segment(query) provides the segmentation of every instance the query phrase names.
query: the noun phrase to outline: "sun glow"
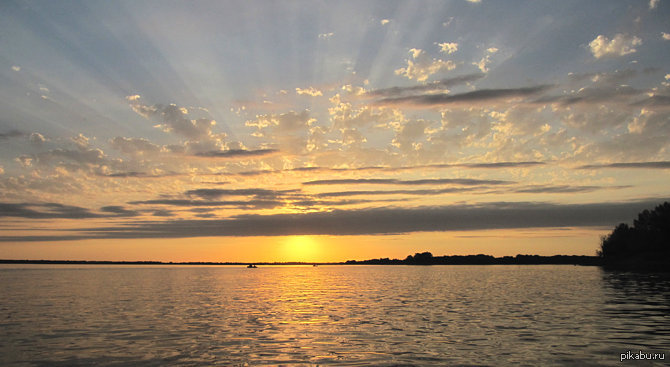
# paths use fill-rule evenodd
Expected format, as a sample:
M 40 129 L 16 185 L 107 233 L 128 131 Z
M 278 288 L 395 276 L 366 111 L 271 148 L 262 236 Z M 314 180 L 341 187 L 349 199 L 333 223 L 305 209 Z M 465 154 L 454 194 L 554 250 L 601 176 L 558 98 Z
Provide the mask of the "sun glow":
M 322 253 L 320 244 L 313 236 L 288 236 L 282 240 L 283 254 L 285 261 L 314 262 L 321 261 Z

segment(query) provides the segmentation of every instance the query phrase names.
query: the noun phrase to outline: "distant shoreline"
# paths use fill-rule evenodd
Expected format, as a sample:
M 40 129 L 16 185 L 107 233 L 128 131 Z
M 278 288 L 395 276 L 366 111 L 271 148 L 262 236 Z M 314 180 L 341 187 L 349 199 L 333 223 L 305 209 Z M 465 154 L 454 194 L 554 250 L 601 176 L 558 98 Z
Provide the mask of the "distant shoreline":
M 342 262 L 173 262 L 151 261 L 110 261 L 66 260 L 32 260 L 24 259 L 20 260 L 0 259 L 0 264 L 24 264 L 47 265 L 181 265 L 185 266 L 194 265 L 227 266 L 245 266 L 251 264 L 263 266 L 274 265 L 571 265 L 598 266 L 602 265 L 602 259 L 597 256 L 575 255 L 556 255 L 552 256 L 524 255 L 497 257 L 486 255 L 457 255 L 453 256 L 447 256 L 433 257 L 429 259 L 406 259 L 402 260 L 385 258 L 364 260 L 350 260 Z

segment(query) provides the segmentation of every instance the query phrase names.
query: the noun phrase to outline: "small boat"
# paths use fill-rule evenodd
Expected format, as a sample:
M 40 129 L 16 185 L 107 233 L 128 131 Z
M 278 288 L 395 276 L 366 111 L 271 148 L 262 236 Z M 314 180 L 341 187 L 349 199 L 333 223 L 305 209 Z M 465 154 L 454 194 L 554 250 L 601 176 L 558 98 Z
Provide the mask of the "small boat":
M 257 266 L 253 264 L 250 264 L 246 267 L 249 268 L 257 268 Z

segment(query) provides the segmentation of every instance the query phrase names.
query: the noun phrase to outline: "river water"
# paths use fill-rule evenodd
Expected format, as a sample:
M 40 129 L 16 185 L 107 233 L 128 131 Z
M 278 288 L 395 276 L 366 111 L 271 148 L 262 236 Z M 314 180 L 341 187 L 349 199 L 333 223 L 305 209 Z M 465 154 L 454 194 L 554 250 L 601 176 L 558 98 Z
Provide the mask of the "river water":
M 607 272 L 597 267 L 563 266 L 270 266 L 253 269 L 229 266 L 1 265 L 0 270 L 0 365 L 19 366 L 138 365 L 142 366 L 277 365 L 407 365 L 430 366 L 579 365 L 583 366 L 670 365 L 670 279 L 661 275 Z M 622 355 L 641 354 L 662 359 L 620 362 Z

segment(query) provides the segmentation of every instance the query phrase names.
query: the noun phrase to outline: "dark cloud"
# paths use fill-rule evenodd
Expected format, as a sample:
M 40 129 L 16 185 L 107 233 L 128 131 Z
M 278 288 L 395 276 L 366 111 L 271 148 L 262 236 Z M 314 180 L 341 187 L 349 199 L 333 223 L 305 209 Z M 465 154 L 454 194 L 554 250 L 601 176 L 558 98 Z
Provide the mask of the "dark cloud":
M 469 92 L 457 94 L 428 94 L 412 96 L 391 98 L 385 98 L 377 101 L 376 104 L 385 105 L 405 104 L 423 106 L 436 106 L 464 102 L 481 102 L 514 97 L 525 97 L 539 94 L 553 87 L 549 85 L 540 85 L 540 86 L 500 89 L 485 89 Z
M 566 106 L 583 103 L 584 104 L 590 104 L 608 102 L 627 101 L 631 97 L 637 96 L 643 93 L 643 91 L 627 86 L 615 86 L 602 88 L 598 87 L 591 88 L 584 88 L 572 94 L 556 96 L 548 96 L 536 99 L 532 103 L 542 104 L 553 103 L 557 103 Z
M 482 78 L 486 75 L 482 73 L 473 73 L 475 74 L 470 74 L 442 80 L 422 85 L 406 87 L 394 87 L 376 90 L 368 92 L 368 95 L 376 97 L 397 97 L 410 95 L 422 92 L 438 91 L 455 86 L 475 81 Z
M 132 210 L 125 209 L 124 207 L 120 206 L 105 206 L 100 208 L 100 211 L 107 213 L 109 213 L 116 216 L 125 217 L 131 217 L 138 216 L 140 213 L 136 211 Z
M 177 176 L 182 175 L 174 172 L 170 172 L 162 174 L 152 174 L 144 172 L 136 171 L 127 171 L 125 172 L 117 172 L 109 174 L 101 174 L 100 177 L 121 178 L 157 178 Z
M 18 130 L 9 130 L 11 131 L 4 132 L 0 132 L 0 140 L 6 139 L 14 137 L 20 137 L 25 135 L 24 133 Z
M 491 180 L 467 179 L 432 179 L 410 180 L 386 179 L 333 179 L 329 180 L 318 180 L 303 182 L 303 185 L 330 185 L 353 184 L 371 184 L 394 185 L 438 185 L 445 184 L 469 186 L 480 185 L 502 185 L 515 183 L 513 181 Z
M 204 199 L 217 199 L 223 196 L 252 196 L 262 198 L 273 198 L 280 197 L 288 193 L 294 193 L 300 190 L 282 190 L 278 191 L 272 190 L 253 188 L 248 189 L 200 189 L 185 191 L 186 196 L 195 196 Z
M 198 153 L 194 155 L 201 157 L 229 158 L 244 157 L 263 156 L 273 154 L 279 151 L 276 149 L 261 149 L 255 150 L 233 149 L 222 151 L 210 151 Z
M 546 162 L 534 161 L 523 161 L 519 162 L 505 162 L 483 163 L 444 164 L 437 164 L 395 167 L 373 166 L 369 166 L 350 168 L 309 167 L 302 167 L 289 169 L 275 170 L 262 170 L 246 171 L 235 173 L 233 175 L 246 176 L 254 176 L 266 174 L 270 174 L 292 172 L 334 172 L 338 173 L 345 172 L 373 171 L 394 172 L 429 169 L 454 168 L 489 169 L 518 168 L 546 165 Z
M 660 95 L 654 95 L 654 96 L 646 98 L 640 101 L 633 103 L 632 106 L 639 107 L 647 107 L 651 108 L 658 107 L 670 107 L 670 96 Z
M 313 196 L 317 197 L 336 197 L 359 196 L 369 196 L 392 195 L 414 195 L 418 196 L 437 195 L 448 193 L 470 192 L 482 188 L 447 188 L 445 189 L 413 190 L 381 190 L 377 191 L 369 190 L 345 191 L 320 193 Z
M 233 207 L 241 209 L 269 209 L 283 206 L 285 204 L 283 201 L 273 200 L 259 200 L 237 201 L 223 201 L 201 200 L 177 199 L 154 199 L 156 200 L 133 201 L 128 203 L 134 205 L 163 205 L 185 207 Z
M 0 217 L 17 217 L 33 219 L 74 219 L 95 218 L 104 217 L 105 215 L 96 214 L 91 212 L 85 208 L 54 203 L 0 203 Z
M 513 192 L 520 193 L 571 193 L 590 192 L 605 189 L 618 189 L 629 188 L 632 186 L 583 186 L 561 185 L 531 185 L 518 188 L 513 190 Z
M 641 210 L 657 205 L 667 199 L 655 199 L 630 202 L 582 204 L 559 204 L 528 202 L 505 202 L 433 207 L 403 208 L 380 208 L 360 210 L 339 210 L 293 214 L 257 215 L 244 215 L 222 220 L 178 220 L 159 222 L 130 222 L 123 226 L 80 229 L 82 238 L 172 238 L 230 236 L 334 235 L 375 235 L 435 231 L 451 231 L 518 228 L 613 226 L 621 222 L 630 221 Z M 0 241 L 29 241 L 46 240 L 46 236 L 0 236 Z M 50 237 L 48 240 L 71 239 L 73 235 Z
M 650 162 L 625 162 L 605 164 L 597 164 L 585 165 L 577 167 L 577 169 L 591 169 L 614 168 L 633 168 L 656 169 L 666 169 L 670 168 L 670 161 L 654 161 Z

